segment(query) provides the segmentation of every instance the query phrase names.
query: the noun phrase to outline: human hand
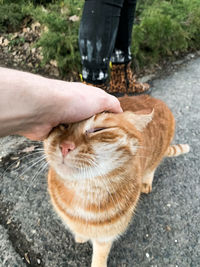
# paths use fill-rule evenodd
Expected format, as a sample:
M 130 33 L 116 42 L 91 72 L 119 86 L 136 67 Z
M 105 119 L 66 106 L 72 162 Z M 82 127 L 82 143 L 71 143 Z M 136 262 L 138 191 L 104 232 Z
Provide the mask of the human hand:
M 119 102 L 117 98 L 96 87 L 86 85 L 82 83 L 76 83 L 72 82 L 68 83 L 61 81 L 54 80 L 54 86 L 55 91 L 54 92 L 57 96 L 57 100 L 59 100 L 60 106 L 60 110 L 56 115 L 56 122 L 59 118 L 60 123 L 66 123 L 79 121 L 90 117 L 100 112 L 107 111 L 115 113 L 122 112 Z
M 67 123 L 79 121 L 90 117 L 95 114 L 105 111 L 116 112 L 122 112 L 119 101 L 114 97 L 106 93 L 101 89 L 80 83 L 67 82 L 40 77 L 40 76 L 8 69 L 0 68 L 0 126 L 0 136 L 3 136 L 11 134 L 17 134 L 22 135 L 33 140 L 41 140 L 47 137 L 52 128 L 62 123 Z
M 118 99 L 113 96 L 108 94 L 104 91 L 98 88 L 90 86 L 80 83 L 66 82 L 55 80 L 46 79 L 46 86 L 47 87 L 43 89 L 50 88 L 47 92 L 48 97 L 44 99 L 42 106 L 43 106 L 43 110 L 38 122 L 36 126 L 25 131 L 20 132 L 20 134 L 25 136 L 30 139 L 35 140 L 39 140 L 43 139 L 47 137 L 52 128 L 60 124 L 75 122 L 88 118 L 98 113 L 105 111 L 113 112 L 115 113 L 122 112 Z

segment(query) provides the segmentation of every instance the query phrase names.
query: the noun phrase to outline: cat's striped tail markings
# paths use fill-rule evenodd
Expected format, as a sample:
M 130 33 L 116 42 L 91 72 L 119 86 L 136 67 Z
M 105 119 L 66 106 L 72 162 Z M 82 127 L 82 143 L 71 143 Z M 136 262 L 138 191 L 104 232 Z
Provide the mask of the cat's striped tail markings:
M 190 150 L 190 148 L 188 144 L 176 144 L 178 145 L 173 145 L 169 146 L 165 154 L 165 156 L 170 157 L 174 157 L 178 156 L 182 154 L 188 153 Z

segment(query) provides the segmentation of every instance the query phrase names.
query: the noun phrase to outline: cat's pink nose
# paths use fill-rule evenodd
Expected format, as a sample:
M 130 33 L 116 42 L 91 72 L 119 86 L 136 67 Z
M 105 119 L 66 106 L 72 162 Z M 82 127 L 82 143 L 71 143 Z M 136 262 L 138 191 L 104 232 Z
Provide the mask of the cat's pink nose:
M 60 148 L 63 156 L 64 157 L 71 151 L 75 149 L 75 144 L 73 142 L 69 141 L 64 141 L 60 144 Z

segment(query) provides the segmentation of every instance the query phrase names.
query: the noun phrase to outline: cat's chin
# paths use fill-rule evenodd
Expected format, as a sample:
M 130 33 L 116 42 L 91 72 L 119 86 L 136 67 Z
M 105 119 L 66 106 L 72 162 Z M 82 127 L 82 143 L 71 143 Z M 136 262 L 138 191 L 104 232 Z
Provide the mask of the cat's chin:
M 73 166 L 69 166 L 59 163 L 61 164 L 54 164 L 54 167 L 52 164 L 52 166 L 54 170 L 61 179 L 65 180 L 76 181 L 80 181 L 98 179 L 102 176 L 105 176 L 105 173 L 102 172 L 94 166 L 85 166 L 84 170 L 81 168 Z
M 66 165 L 62 163 L 58 164 L 54 164 L 53 168 L 58 175 L 58 176 L 64 180 L 82 180 L 88 178 L 87 172 L 88 174 L 92 171 L 88 171 L 88 173 L 86 168 L 85 173 L 84 171 L 85 175 L 83 174 L 83 170 L 80 168 L 72 166 L 72 167 Z
M 72 175 L 76 172 L 78 171 L 75 171 L 75 168 L 71 168 L 62 163 L 57 163 L 59 164 L 53 164 L 52 167 L 53 167 L 57 174 L 63 178 L 63 177 L 67 177 Z

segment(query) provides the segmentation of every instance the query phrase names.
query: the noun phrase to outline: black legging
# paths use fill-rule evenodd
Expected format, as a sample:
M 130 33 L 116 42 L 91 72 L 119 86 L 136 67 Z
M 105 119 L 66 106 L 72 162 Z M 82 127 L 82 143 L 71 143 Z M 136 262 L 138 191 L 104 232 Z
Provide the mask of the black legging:
M 79 45 L 83 68 L 82 71 L 83 79 L 87 82 L 95 84 L 100 84 L 105 82 L 108 76 L 108 69 L 110 60 L 114 63 L 128 63 L 131 59 L 130 49 L 131 41 L 131 37 L 134 18 L 136 4 L 137 0 L 85 0 L 85 2 L 79 33 Z

